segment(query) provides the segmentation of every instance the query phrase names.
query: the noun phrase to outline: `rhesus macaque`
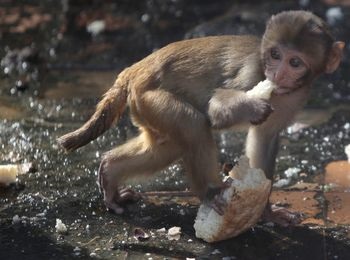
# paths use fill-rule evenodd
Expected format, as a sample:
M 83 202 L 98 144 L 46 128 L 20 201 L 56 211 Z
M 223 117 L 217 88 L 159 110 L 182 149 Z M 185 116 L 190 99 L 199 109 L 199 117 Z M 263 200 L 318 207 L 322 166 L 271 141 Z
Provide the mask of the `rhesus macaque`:
M 262 39 L 252 36 L 220 36 L 186 40 L 170 44 L 121 72 L 114 83 L 97 106 L 95 113 L 81 128 L 58 139 L 59 143 L 68 151 L 76 149 L 96 138 L 117 122 L 127 105 L 133 122 L 139 129 L 141 134 L 122 145 L 106 153 L 103 157 L 99 171 L 99 183 L 104 195 L 104 201 L 107 207 L 118 213 L 123 213 L 123 202 L 133 195 L 132 190 L 119 188 L 126 179 L 137 176 L 149 175 L 167 166 L 181 158 L 191 182 L 191 188 L 204 201 L 208 201 L 221 214 L 223 208 L 222 201 L 218 195 L 225 187 L 219 175 L 218 156 L 212 130 L 228 128 L 241 123 L 250 123 L 246 144 L 246 153 L 250 160 L 251 166 L 263 169 L 268 178 L 273 179 L 274 166 L 278 147 L 278 133 L 289 124 L 296 113 L 307 100 L 312 82 L 318 75 L 335 71 L 341 60 L 344 43 L 335 41 L 327 26 L 320 18 L 306 11 L 288 11 L 272 16 L 268 23 Z M 266 78 L 277 84 L 270 101 L 247 97 L 245 92 Z

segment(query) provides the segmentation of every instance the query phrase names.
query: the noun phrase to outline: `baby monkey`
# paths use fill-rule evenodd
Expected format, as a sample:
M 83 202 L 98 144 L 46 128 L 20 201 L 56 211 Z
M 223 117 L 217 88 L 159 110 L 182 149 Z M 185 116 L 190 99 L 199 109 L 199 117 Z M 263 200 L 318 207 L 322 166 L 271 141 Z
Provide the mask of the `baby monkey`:
M 311 84 L 316 77 L 323 73 L 331 73 L 337 69 L 341 60 L 344 43 L 335 41 L 326 24 L 318 17 L 307 11 L 286 11 L 272 16 L 268 22 L 262 40 L 254 36 L 225 36 L 207 37 L 176 42 L 168 45 L 121 72 L 113 85 L 102 98 L 91 118 L 80 128 L 59 138 L 58 142 L 69 152 L 86 144 L 103 133 L 117 121 L 128 105 L 133 123 L 138 127 L 140 132 L 138 136 L 104 154 L 99 169 L 99 183 L 104 195 L 104 201 L 107 207 L 119 214 L 123 212 L 123 203 L 133 194 L 131 190 L 120 188 L 125 180 L 132 177 L 150 175 L 164 168 L 175 161 L 181 159 L 190 181 L 192 189 L 202 201 L 207 201 L 221 214 L 224 207 L 218 194 L 226 187 L 220 178 L 217 148 L 213 136 L 213 131 L 228 128 L 243 123 L 250 123 L 246 144 L 246 152 L 252 167 L 263 169 L 268 179 L 273 179 L 275 160 L 278 149 L 278 138 L 280 131 L 289 124 L 298 110 L 302 108 L 309 95 Z M 245 92 L 266 78 L 277 86 L 273 92 L 270 101 L 248 97 Z M 281 217 L 281 212 L 277 212 L 281 218 L 291 222 L 288 212 Z M 268 207 L 269 217 L 274 214 Z

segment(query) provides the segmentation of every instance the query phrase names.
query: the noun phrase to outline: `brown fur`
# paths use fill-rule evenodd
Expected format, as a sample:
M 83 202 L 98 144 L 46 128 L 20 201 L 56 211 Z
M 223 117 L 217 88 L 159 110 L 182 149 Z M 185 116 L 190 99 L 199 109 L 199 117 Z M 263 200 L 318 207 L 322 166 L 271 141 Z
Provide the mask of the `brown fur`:
M 108 129 L 120 116 L 125 106 L 129 106 L 132 120 L 140 128 L 140 134 L 126 143 L 106 153 L 102 160 L 99 172 L 99 182 L 103 191 L 106 205 L 119 214 L 123 211 L 120 205 L 123 197 L 118 188 L 127 178 L 150 174 L 165 167 L 178 159 L 182 159 L 191 182 L 191 186 L 201 199 L 206 199 L 211 192 L 223 186 L 219 174 L 216 146 L 212 133 L 212 128 L 220 129 L 243 123 L 263 124 L 250 127 L 247 140 L 246 152 L 251 161 L 252 166 L 263 169 L 269 178 L 272 178 L 275 158 L 277 152 L 278 134 L 292 119 L 297 110 L 301 108 L 308 96 L 310 83 L 317 74 L 312 74 L 310 80 L 286 95 L 273 95 L 269 104 L 266 100 L 248 98 L 244 92 L 264 79 L 265 54 L 273 45 L 282 44 L 294 48 L 299 36 L 308 37 L 304 31 L 310 19 L 315 21 L 316 27 L 311 26 L 312 32 L 318 34 L 327 31 L 320 19 L 307 12 L 284 12 L 271 18 L 262 41 L 254 36 L 224 36 L 208 37 L 177 42 L 168 45 L 126 69 L 119 75 L 114 85 L 106 94 L 98 105 L 92 118 L 79 129 L 60 138 L 59 142 L 67 150 L 73 150 L 87 143 Z M 326 45 L 315 38 L 316 57 L 306 59 L 313 69 L 313 61 L 321 59 L 323 68 L 328 66 L 330 71 L 339 65 L 341 50 L 330 58 L 326 55 L 333 52 Z M 297 79 L 292 76 L 289 80 L 296 84 Z M 272 105 L 275 110 L 269 118 Z
M 264 54 L 264 50 L 270 49 L 275 43 L 279 43 L 288 47 L 299 51 L 306 54 L 310 57 L 312 57 L 312 61 L 313 69 L 318 73 L 324 73 L 324 68 L 318 66 L 326 64 L 327 55 L 331 49 L 334 38 L 331 34 L 327 24 L 318 17 L 311 13 L 306 11 L 285 11 L 271 17 L 268 23 L 261 45 L 262 55 Z
M 123 112 L 124 111 L 127 97 L 127 88 L 126 90 L 127 82 L 125 79 L 123 74 L 121 74 L 116 81 L 113 87 L 107 91 L 107 92 L 96 108 L 96 111 L 88 121 L 81 127 L 73 132 L 67 134 L 59 138 L 58 139 L 59 144 L 63 147 L 68 151 L 71 151 L 85 145 L 99 136 L 112 126 L 113 122 L 119 119 Z

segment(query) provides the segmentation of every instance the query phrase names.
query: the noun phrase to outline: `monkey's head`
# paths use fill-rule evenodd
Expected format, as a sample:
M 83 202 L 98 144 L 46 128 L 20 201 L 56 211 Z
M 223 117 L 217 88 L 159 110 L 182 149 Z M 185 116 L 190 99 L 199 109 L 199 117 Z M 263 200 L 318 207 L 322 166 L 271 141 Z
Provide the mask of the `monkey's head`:
M 315 77 L 323 73 L 331 73 L 337 69 L 340 63 L 344 46 L 344 42 L 339 42 L 335 41 L 328 27 L 324 21 L 310 12 L 304 11 L 285 11 L 271 17 L 267 24 L 265 33 L 264 33 L 261 46 L 261 52 L 265 76 L 277 85 L 275 92 L 277 94 L 285 94 L 304 86 L 309 86 Z

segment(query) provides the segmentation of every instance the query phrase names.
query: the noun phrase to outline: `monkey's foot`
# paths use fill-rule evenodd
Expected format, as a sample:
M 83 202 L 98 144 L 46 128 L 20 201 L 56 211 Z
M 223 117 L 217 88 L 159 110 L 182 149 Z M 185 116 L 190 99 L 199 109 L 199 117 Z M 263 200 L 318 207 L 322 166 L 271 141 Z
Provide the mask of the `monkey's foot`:
M 287 208 L 277 206 L 272 204 L 268 204 L 265 208 L 265 209 L 262 216 L 262 220 L 268 222 L 272 222 L 276 224 L 284 227 L 296 225 L 301 223 L 303 219 L 303 215 L 301 213 L 297 212 L 293 212 L 286 209 Z
M 114 202 L 106 201 L 105 200 L 105 205 L 107 209 L 113 212 L 118 215 L 119 215 L 123 213 L 124 213 L 124 207 L 122 207 L 118 204 Z
M 224 212 L 227 205 L 227 201 L 223 198 L 223 194 L 226 189 L 230 187 L 232 183 L 232 179 L 230 178 L 229 178 L 221 185 L 223 186 L 214 189 L 212 188 L 208 190 L 207 197 L 213 199 L 209 199 L 209 206 L 213 208 L 219 215 L 224 215 Z
M 135 202 L 139 200 L 141 196 L 136 192 L 133 190 L 129 188 L 119 188 L 117 192 L 115 194 L 112 200 L 110 200 L 107 198 L 105 198 L 105 204 L 107 208 L 111 210 L 115 213 L 118 214 L 122 214 L 125 210 L 125 208 L 126 204 Z
M 226 201 L 220 195 L 216 195 L 213 200 L 209 203 L 210 207 L 214 209 L 220 216 L 224 215 L 224 210 L 227 205 Z
M 133 190 L 130 188 L 120 188 L 117 197 L 115 197 L 115 201 L 120 204 L 125 204 L 134 202 L 138 201 L 141 197 L 141 195 L 137 192 Z

